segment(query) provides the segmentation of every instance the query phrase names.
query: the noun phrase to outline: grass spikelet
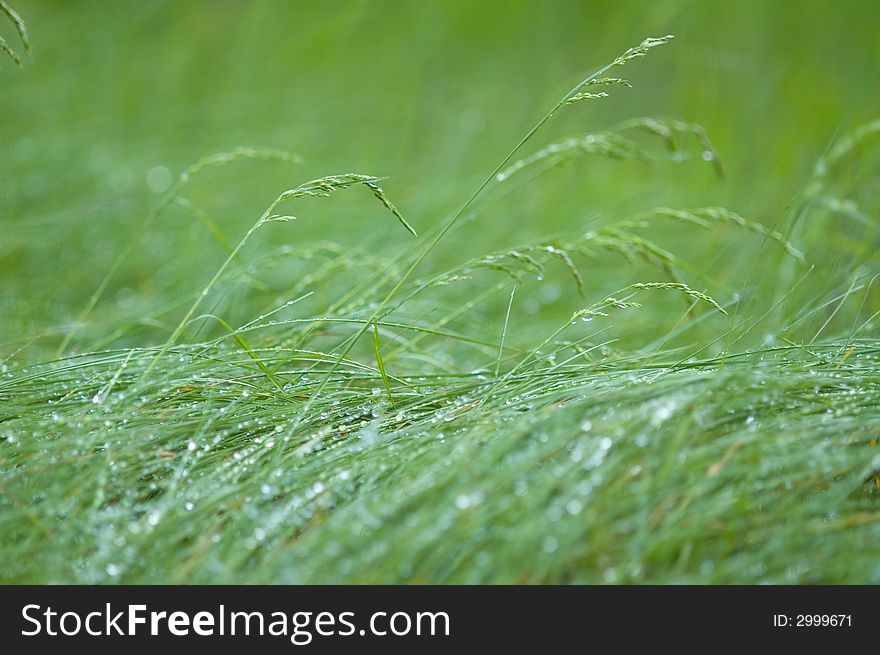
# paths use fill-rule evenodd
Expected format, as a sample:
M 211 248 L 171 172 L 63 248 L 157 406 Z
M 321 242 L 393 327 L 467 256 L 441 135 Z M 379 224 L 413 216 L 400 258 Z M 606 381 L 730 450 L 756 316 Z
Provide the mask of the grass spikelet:
M 631 83 L 627 80 L 619 78 L 606 77 L 604 78 L 593 79 L 584 86 L 609 86 L 616 85 L 628 88 L 632 88 Z
M 407 231 L 409 231 L 412 236 L 417 237 L 417 233 L 413 227 L 405 220 L 394 204 L 390 201 L 382 188 L 375 182 L 364 182 L 370 188 L 376 198 L 394 215 Z
M 584 100 L 599 99 L 608 97 L 610 95 L 606 92 L 600 92 L 594 93 L 584 92 L 580 92 L 565 101 L 565 104 L 573 104 Z
M 10 47 L 4 38 L 0 35 L 0 51 L 5 53 L 19 66 L 21 66 L 21 60 L 17 53 Z
M 596 309 L 582 309 L 573 314 L 570 320 L 573 323 L 579 320 L 589 321 L 595 318 L 608 317 L 609 313 Z
M 672 253 L 651 241 L 625 230 L 610 226 L 597 232 L 585 234 L 581 242 L 583 246 L 583 251 L 589 254 L 589 246 L 597 247 L 607 250 L 617 252 L 630 260 L 640 259 L 672 276 L 677 279 L 679 270 L 683 268 L 683 263 Z
M 613 61 L 612 66 L 623 66 L 629 61 L 646 56 L 649 50 L 653 48 L 667 43 L 675 37 L 672 35 L 667 35 L 662 37 L 651 37 L 647 38 L 638 45 L 627 50 Z
M 619 299 L 613 296 L 609 296 L 591 307 L 577 311 L 572 315 L 571 322 L 582 321 L 588 321 L 594 318 L 603 317 L 608 317 L 609 313 L 603 310 L 610 309 L 614 309 L 623 310 L 633 308 L 639 308 L 642 306 L 640 303 L 626 299 Z
M 666 142 L 667 149 L 672 152 L 679 152 L 676 135 L 691 135 L 697 142 L 701 150 L 699 154 L 701 159 L 712 165 L 718 178 L 723 180 L 724 176 L 723 167 L 719 156 L 704 129 L 700 124 L 674 119 L 668 119 L 656 117 L 640 117 L 627 120 L 611 128 L 611 132 L 623 132 L 633 130 L 642 130 L 660 137 Z
M 329 176 L 313 180 L 281 194 L 279 202 L 295 198 L 312 196 L 317 197 L 326 197 L 335 191 L 359 184 L 367 186 L 384 207 L 391 212 L 411 235 L 417 236 L 415 229 L 403 218 L 396 206 L 392 204 L 378 183 L 381 178 L 368 175 L 350 173 L 339 175 Z
M 568 253 L 564 248 L 560 248 L 552 245 L 544 246 L 544 250 L 552 256 L 561 260 L 569 271 L 574 279 L 579 293 L 583 298 L 586 294 L 584 281 L 581 274 Z
M 581 81 L 566 95 L 559 102 L 526 138 L 523 142 L 529 138 L 545 121 L 551 117 L 559 107 L 580 100 L 606 96 L 608 94 L 599 94 L 583 93 L 582 89 L 590 86 L 620 84 L 626 86 L 630 86 L 627 81 L 617 78 L 601 77 L 611 68 L 624 65 L 628 62 L 637 58 L 644 57 L 651 48 L 661 45 L 671 40 L 674 36 L 669 35 L 659 38 L 648 38 L 638 45 L 626 51 L 600 70 Z
M 611 225 L 589 233 L 575 239 L 520 245 L 515 248 L 498 252 L 471 260 L 460 266 L 449 270 L 435 277 L 420 287 L 442 286 L 471 279 L 469 273 L 472 268 L 484 267 L 503 272 L 515 280 L 520 280 L 523 272 L 539 278 L 545 274 L 545 262 L 551 257 L 563 263 L 574 281 L 579 295 L 585 297 L 586 287 L 581 273 L 571 256 L 573 252 L 589 257 L 594 257 L 601 251 L 619 254 L 629 261 L 640 260 L 680 282 L 680 271 L 687 266 L 673 254 L 656 243 L 615 225 Z
M 709 207 L 686 210 L 661 207 L 651 211 L 646 215 L 656 215 L 690 223 L 707 229 L 714 224 L 729 224 L 759 235 L 775 242 L 783 248 L 787 254 L 801 262 L 805 261 L 803 253 L 799 250 L 779 232 L 760 223 L 746 219 L 737 213 L 722 207 Z
M 701 215 L 719 223 L 728 223 L 760 235 L 779 244 L 785 250 L 787 254 L 801 262 L 805 261 L 804 255 L 778 231 L 757 222 L 748 220 L 737 213 L 722 207 L 707 207 L 698 211 Z
M 616 78 L 605 77 L 593 79 L 587 82 L 582 88 L 586 88 L 596 86 L 609 86 L 616 85 L 631 88 L 632 86 L 627 80 Z M 583 100 L 587 100 L 604 98 L 610 95 L 606 92 L 589 92 L 581 91 L 565 100 L 565 104 L 572 104 Z
M 619 78 L 603 77 L 605 73 L 614 67 L 623 65 L 632 60 L 645 56 L 650 49 L 668 42 L 674 36 L 669 35 L 658 38 L 648 38 L 638 45 L 629 49 L 610 63 L 582 80 L 566 94 L 559 101 L 526 135 L 501 163 L 477 191 L 473 198 L 466 203 L 465 208 L 470 205 L 488 184 L 491 180 L 503 181 L 509 177 L 511 173 L 524 167 L 519 161 L 509 166 L 513 158 L 525 143 L 563 106 L 583 100 L 602 98 L 607 96 L 606 92 L 592 93 L 582 91 L 587 87 L 602 85 L 607 86 L 615 84 L 630 87 L 629 82 Z M 576 143 L 569 143 L 567 149 L 571 150 L 576 147 Z M 542 158 L 531 157 L 532 163 Z
M 648 283 L 634 283 L 630 288 L 637 290 L 647 290 L 651 289 L 660 290 L 674 290 L 682 293 L 689 297 L 709 304 L 723 314 L 727 315 L 727 311 L 711 297 L 705 294 L 690 288 L 687 284 L 679 282 L 650 282 Z
M 612 157 L 623 157 L 625 153 L 624 149 L 618 147 L 603 135 L 588 135 L 581 137 L 571 137 L 564 140 L 550 144 L 527 157 L 518 160 L 497 174 L 495 179 L 499 182 L 503 182 L 522 170 L 532 168 L 539 164 L 547 163 L 547 170 L 580 153 L 599 154 L 605 154 Z
M 515 248 L 490 254 L 470 261 L 461 266 L 446 272 L 431 281 L 429 285 L 437 286 L 449 284 L 453 282 L 472 279 L 464 272 L 477 267 L 483 267 L 501 271 L 518 281 L 524 271 L 539 278 L 545 274 L 545 264 L 538 258 L 545 253 L 562 262 L 571 275 L 581 296 L 585 296 L 585 286 L 583 278 L 568 250 L 569 246 L 565 246 L 560 243 L 550 243 L 521 245 Z
M 521 249 L 512 249 L 505 252 L 504 255 L 505 256 L 516 261 L 524 263 L 536 271 L 536 274 L 540 275 L 543 271 L 543 267 L 539 261 L 529 254 L 526 248 Z
M 464 268 L 477 267 L 486 267 L 505 272 L 515 279 L 519 279 L 520 270 L 524 268 L 534 274 L 540 276 L 544 271 L 543 264 L 521 247 L 487 255 L 466 264 Z
M 193 176 L 207 169 L 243 160 L 257 160 L 294 163 L 298 164 L 302 163 L 302 158 L 298 155 L 276 149 L 245 146 L 239 146 L 230 150 L 211 154 L 199 160 L 184 170 L 180 176 L 181 183 L 185 183 Z
M 0 0 L 0 13 L 5 14 L 15 27 L 18 34 L 22 42 L 23 47 L 26 52 L 31 51 L 31 44 L 28 33 L 26 23 L 16 11 L 7 3 L 4 0 Z M 0 50 L 10 56 L 17 65 L 21 66 L 21 60 L 17 53 L 11 48 L 6 40 L 0 37 Z
M 292 189 L 285 191 L 280 195 L 276 204 L 291 199 L 305 197 L 329 197 L 333 192 L 360 184 L 376 183 L 380 178 L 374 176 L 352 173 L 328 176 L 312 180 Z
M 687 157 L 698 158 L 711 164 L 719 178 L 723 178 L 723 170 L 720 159 L 701 125 L 684 121 L 651 117 L 640 117 L 625 121 L 600 132 L 570 137 L 548 145 L 529 156 L 515 162 L 496 175 L 497 181 L 502 182 L 524 169 L 533 169 L 541 165 L 545 171 L 573 158 L 584 154 L 604 156 L 615 159 L 632 159 L 645 161 L 670 160 L 669 156 L 644 145 L 628 135 L 633 132 L 646 132 L 662 139 L 667 152 L 673 153 L 672 161 L 677 162 Z M 690 135 L 695 138 L 700 149 L 695 153 L 681 150 L 676 137 L 680 134 Z

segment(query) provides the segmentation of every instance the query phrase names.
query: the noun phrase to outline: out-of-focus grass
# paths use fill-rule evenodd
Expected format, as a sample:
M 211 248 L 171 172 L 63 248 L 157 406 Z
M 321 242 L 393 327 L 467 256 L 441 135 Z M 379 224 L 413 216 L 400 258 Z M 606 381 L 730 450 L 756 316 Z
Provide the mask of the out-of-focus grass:
M 878 469 L 877 248 L 877 10 L 860 2 L 811 3 L 627 2 L 589 8 L 580 2 L 114 3 L 19 3 L 34 45 L 21 64 L 0 60 L 0 526 L 3 581 L 312 581 L 863 582 L 880 580 L 875 477 Z M 701 123 L 724 164 L 723 180 L 701 157 L 703 146 L 682 135 L 682 162 L 645 133 L 637 143 L 661 155 L 656 162 L 585 155 L 532 179 L 523 172 L 489 189 L 387 302 L 380 304 L 422 247 L 361 189 L 278 207 L 296 221 L 261 225 L 232 258 L 229 253 L 280 191 L 344 170 L 372 173 L 427 241 L 525 132 L 578 79 L 643 37 L 671 33 L 676 40 L 618 73 L 634 85 L 566 108 L 520 153 L 651 114 Z M 174 182 L 195 160 L 230 149 L 236 161 Z M 687 295 L 628 288 L 635 281 L 687 282 Z M 704 291 L 730 314 L 691 304 Z
M 557 173 L 493 209 L 491 217 L 448 238 L 433 265 L 533 238 L 580 231 L 594 214 L 617 217 L 655 205 L 688 206 L 723 205 L 769 224 L 777 223 L 790 200 L 803 189 L 814 163 L 835 135 L 873 117 L 877 42 L 864 3 L 813 3 L 809 11 L 792 3 L 650 2 L 584 8 L 583 3 L 505 3 L 504 8 L 466 2 L 408 6 L 385 2 L 353 2 L 321 7 L 302 3 L 124 3 L 119 6 L 76 2 L 21 5 L 38 45 L 22 70 L 3 64 L 0 207 L 3 216 L 2 265 L 6 343 L 54 328 L 75 316 L 157 199 L 146 186 L 147 172 L 160 165 L 175 173 L 205 154 L 245 144 L 268 146 L 302 154 L 304 165 L 222 171 L 187 191 L 234 239 L 279 189 L 329 173 L 355 169 L 392 177 L 388 189 L 420 228 L 438 223 L 572 79 L 647 34 L 676 33 L 677 43 L 633 72 L 635 88 L 559 117 L 545 138 L 598 129 L 630 116 L 659 113 L 703 123 L 722 156 L 729 176 L 721 185 L 704 166 L 651 167 L 630 163 L 589 162 Z M 144 315 L 191 292 L 194 272 L 212 267 L 223 254 L 206 228 L 187 211 L 179 210 L 162 219 L 125 269 L 99 316 L 105 320 Z M 405 240 L 392 226 L 361 220 L 359 203 L 342 200 L 318 208 L 319 218 L 296 226 L 302 242 L 328 238 L 373 250 Z M 701 240 L 694 266 L 729 271 L 747 258 L 724 234 L 708 234 Z M 249 317 L 266 298 L 256 294 L 239 299 L 240 317 Z M 288 234 L 267 234 L 263 238 L 283 243 Z M 733 273 L 718 282 L 739 282 Z

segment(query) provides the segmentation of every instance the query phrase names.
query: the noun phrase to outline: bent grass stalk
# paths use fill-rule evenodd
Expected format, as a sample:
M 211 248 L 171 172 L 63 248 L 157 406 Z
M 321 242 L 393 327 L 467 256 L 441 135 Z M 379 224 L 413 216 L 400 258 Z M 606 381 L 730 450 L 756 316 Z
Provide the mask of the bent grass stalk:
M 555 114 L 583 89 L 612 69 L 637 58 L 644 57 L 650 49 L 666 43 L 672 39 L 672 34 L 657 38 L 647 38 L 638 45 L 629 49 L 608 64 L 587 76 L 576 84 L 542 117 L 536 122 L 467 199 L 456 213 L 451 216 L 433 238 L 429 240 L 398 280 L 377 305 L 369 318 L 364 324 L 343 346 L 338 356 L 338 362 L 331 370 L 305 404 L 301 416 L 305 416 L 315 401 L 324 390 L 337 366 L 346 358 L 362 335 L 369 329 L 370 324 L 381 316 L 388 304 L 422 263 L 443 239 L 459 222 L 483 192 L 516 155 Z
M 515 365 L 506 373 L 494 382 L 479 402 L 484 405 L 497 391 L 520 371 L 548 345 L 573 324 L 582 321 L 588 322 L 595 318 L 602 318 L 610 316 L 606 310 L 613 309 L 620 310 L 641 307 L 639 303 L 630 300 L 636 293 L 646 290 L 672 290 L 683 294 L 688 297 L 708 304 L 723 314 L 728 314 L 714 299 L 707 295 L 691 288 L 687 284 L 668 282 L 649 282 L 647 283 L 636 283 L 626 286 L 588 308 L 577 311 L 572 315 L 571 319 L 555 331 L 536 347 L 530 351 Z M 619 298 L 616 297 L 630 291 L 634 292 Z
M 258 230 L 269 222 L 288 222 L 296 219 L 292 216 L 274 214 L 275 209 L 285 201 L 307 197 L 327 197 L 336 191 L 360 184 L 368 186 L 379 201 L 397 217 L 399 221 L 410 233 L 415 234 L 413 228 L 408 224 L 385 196 L 378 184 L 380 178 L 368 175 L 351 173 L 319 178 L 283 192 L 272 202 L 230 253 L 198 296 L 186 314 L 143 372 L 142 378 L 146 378 L 162 358 L 176 342 L 202 303 L 223 275 L 230 264 Z

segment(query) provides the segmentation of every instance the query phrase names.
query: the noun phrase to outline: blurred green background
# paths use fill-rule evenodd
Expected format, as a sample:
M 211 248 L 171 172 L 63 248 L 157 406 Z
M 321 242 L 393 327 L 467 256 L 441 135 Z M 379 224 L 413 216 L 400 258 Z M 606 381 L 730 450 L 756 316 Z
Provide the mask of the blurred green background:
M 35 48 L 20 69 L 4 57 L 0 67 L 0 355 L 24 349 L 32 358 L 52 352 L 120 252 L 132 242 L 169 178 L 203 155 L 243 144 L 285 149 L 303 156 L 303 164 L 245 162 L 195 179 L 185 192 L 235 242 L 280 191 L 319 176 L 352 171 L 387 176 L 386 190 L 417 230 L 424 232 L 454 211 L 522 135 L 574 82 L 647 36 L 676 35 L 675 41 L 622 71 L 635 88 L 613 90 L 611 98 L 568 108 L 525 150 L 529 152 L 557 137 L 597 130 L 629 117 L 658 114 L 703 124 L 723 159 L 727 179 L 717 181 L 710 167 L 694 161 L 675 166 L 585 158 L 502 200 L 449 236 L 426 264 L 426 270 L 450 267 L 474 256 L 532 239 L 567 234 L 660 205 L 682 206 L 723 205 L 787 233 L 788 209 L 808 183 L 815 162 L 835 138 L 878 114 L 879 5 L 868 2 L 667 1 L 617 2 L 342 1 L 338 2 L 50 2 L 18 0 L 12 4 L 27 21 Z M 207 227 L 184 208 L 173 206 L 155 222 L 73 343 L 79 350 L 109 345 L 106 336 L 126 321 L 139 323 L 108 340 L 157 343 L 226 255 Z M 272 246 L 330 241 L 391 260 L 411 239 L 364 193 L 353 191 L 292 209 L 301 220 L 260 233 L 247 257 Z M 726 299 L 745 282 L 761 240 L 724 229 L 694 235 L 671 230 L 654 236 L 703 272 L 694 285 Z M 274 283 L 229 294 L 223 313 L 231 323 L 242 322 L 277 302 L 304 268 L 280 262 Z M 620 287 L 630 265 L 611 259 L 583 272 L 597 294 Z M 548 299 L 548 314 L 564 316 L 580 306 L 572 288 L 560 281 L 561 292 Z M 339 295 L 338 281 L 314 288 L 323 307 Z M 2 23 L 0 33 L 16 46 L 10 23 Z M 835 285 L 833 269 L 817 285 Z M 781 251 L 764 252 L 773 267 Z M 877 181 L 874 168 L 861 174 Z

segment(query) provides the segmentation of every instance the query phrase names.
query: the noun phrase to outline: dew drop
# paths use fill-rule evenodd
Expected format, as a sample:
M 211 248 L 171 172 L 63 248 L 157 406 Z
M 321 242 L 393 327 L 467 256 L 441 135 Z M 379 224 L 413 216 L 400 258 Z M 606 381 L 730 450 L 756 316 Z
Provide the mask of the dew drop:
M 146 175 L 146 183 L 149 190 L 155 193 L 163 193 L 169 189 L 173 181 L 173 176 L 169 168 L 163 165 L 159 165 L 151 168 Z

